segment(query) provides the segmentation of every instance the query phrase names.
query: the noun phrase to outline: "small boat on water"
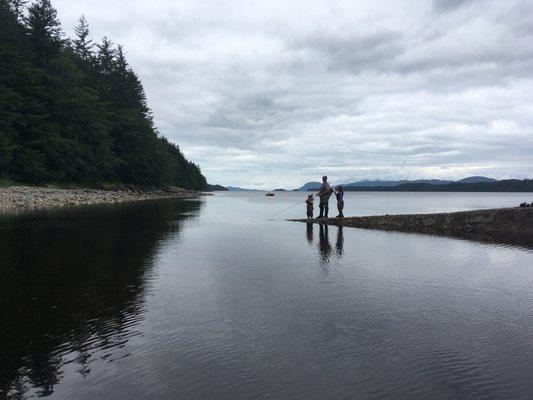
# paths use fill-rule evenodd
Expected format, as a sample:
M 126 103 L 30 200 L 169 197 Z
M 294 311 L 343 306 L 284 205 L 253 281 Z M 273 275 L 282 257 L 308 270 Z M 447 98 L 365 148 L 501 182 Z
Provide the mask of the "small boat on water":
M 266 196 L 270 196 L 268 197 L 274 196 L 276 195 L 272 192 L 268 192 L 264 195 Z

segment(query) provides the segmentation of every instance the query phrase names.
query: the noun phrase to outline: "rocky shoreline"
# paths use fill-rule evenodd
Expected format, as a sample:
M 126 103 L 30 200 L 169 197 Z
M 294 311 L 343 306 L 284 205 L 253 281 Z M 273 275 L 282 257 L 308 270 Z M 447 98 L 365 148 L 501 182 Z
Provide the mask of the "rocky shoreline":
M 135 187 L 126 187 L 111 190 L 80 188 L 70 189 L 47 187 L 11 186 L 12 187 L 0 188 L 0 211 L 5 210 L 40 208 L 51 208 L 69 206 L 75 206 L 101 204 L 112 204 L 117 203 L 158 199 L 179 198 L 197 198 L 207 193 L 177 188 L 155 189 L 143 189 Z
M 366 229 L 372 229 L 416 233 L 463 238 L 487 242 L 493 242 L 533 246 L 533 208 L 517 208 L 492 209 L 444 213 L 395 215 L 390 215 L 338 218 L 318 219 L 296 219 L 292 221 L 351 227 Z

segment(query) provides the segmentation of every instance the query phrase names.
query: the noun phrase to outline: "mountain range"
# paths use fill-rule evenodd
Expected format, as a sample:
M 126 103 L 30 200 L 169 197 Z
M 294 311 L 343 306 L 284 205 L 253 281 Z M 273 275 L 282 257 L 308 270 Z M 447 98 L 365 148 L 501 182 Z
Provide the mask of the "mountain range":
M 228 186 L 226 187 L 228 191 L 259 191 L 256 189 L 250 189 L 238 187 Z
M 370 188 L 389 187 L 393 187 L 408 184 L 446 185 L 456 183 L 486 183 L 497 182 L 497 180 L 490 178 L 479 176 L 472 176 L 457 181 L 433 179 L 409 180 L 365 180 L 349 183 L 340 183 L 345 189 L 361 187 Z M 321 182 L 308 182 L 298 189 L 300 191 L 306 191 L 317 190 L 320 188 Z
M 520 180 L 515 179 L 503 180 L 498 180 L 481 176 L 471 176 L 456 181 L 448 180 L 430 179 L 408 180 L 365 180 L 348 183 L 341 183 L 345 191 L 444 191 L 448 192 L 467 191 L 491 191 L 514 192 L 526 192 L 533 191 L 533 181 L 528 179 Z M 320 182 L 313 181 L 307 183 L 299 188 L 291 191 L 315 191 L 320 189 Z M 251 191 L 258 190 L 229 186 L 225 188 L 219 185 L 210 185 L 210 190 Z M 275 191 L 287 191 L 284 189 L 275 189 Z

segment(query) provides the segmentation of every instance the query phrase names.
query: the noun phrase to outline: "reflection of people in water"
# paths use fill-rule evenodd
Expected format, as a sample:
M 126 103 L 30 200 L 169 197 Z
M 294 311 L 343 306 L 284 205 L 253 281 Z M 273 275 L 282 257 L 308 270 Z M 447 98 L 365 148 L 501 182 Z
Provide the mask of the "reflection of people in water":
M 329 240 L 329 229 L 328 225 L 319 224 L 319 240 L 317 244 L 317 248 L 321 264 L 323 265 L 328 263 L 333 252 L 333 248 Z M 337 236 L 335 246 L 335 252 L 338 259 L 342 258 L 344 250 L 343 249 L 344 244 L 343 231 L 343 227 L 339 225 L 337 232 Z M 314 240 L 314 227 L 312 223 L 306 223 L 306 235 L 308 243 L 312 244 Z
M 313 225 L 314 224 L 310 223 L 305 224 L 307 225 L 306 234 L 308 243 L 311 244 L 313 243 Z
M 343 228 L 342 226 L 338 226 L 337 236 L 336 245 L 336 250 L 337 258 L 342 258 L 343 254 L 343 246 L 344 242 L 343 233 Z
M 329 241 L 328 232 L 328 226 L 320 224 L 319 231 L 319 239 L 318 248 L 321 261 L 325 263 L 329 261 L 330 256 L 332 252 L 332 247 Z

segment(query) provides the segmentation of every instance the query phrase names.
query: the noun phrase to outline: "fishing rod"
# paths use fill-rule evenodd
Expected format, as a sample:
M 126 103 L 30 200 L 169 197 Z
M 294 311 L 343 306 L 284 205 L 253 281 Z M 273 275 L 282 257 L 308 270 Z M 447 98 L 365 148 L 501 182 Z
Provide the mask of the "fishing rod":
M 303 203 L 300 199 L 299 201 L 294 204 L 290 206 L 285 209 L 282 210 L 276 214 L 272 215 L 269 219 L 269 221 L 272 221 L 274 217 L 275 217 Z

